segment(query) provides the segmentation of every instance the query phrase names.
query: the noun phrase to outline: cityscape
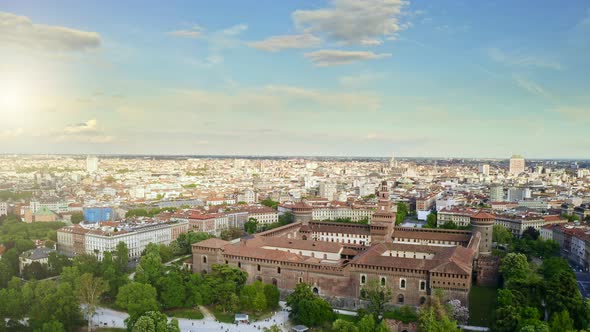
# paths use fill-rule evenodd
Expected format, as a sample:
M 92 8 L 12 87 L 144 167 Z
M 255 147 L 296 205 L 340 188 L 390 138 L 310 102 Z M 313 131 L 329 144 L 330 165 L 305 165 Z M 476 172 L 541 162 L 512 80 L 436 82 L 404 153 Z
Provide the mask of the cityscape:
M 237 1 L 157 1 L 0 1 L 0 331 L 49 332 L 209 332 L 441 332 L 452 331 L 581 332 L 590 330 L 590 167 L 589 103 L 590 5 L 586 2 L 489 1 L 309 0 L 297 2 Z

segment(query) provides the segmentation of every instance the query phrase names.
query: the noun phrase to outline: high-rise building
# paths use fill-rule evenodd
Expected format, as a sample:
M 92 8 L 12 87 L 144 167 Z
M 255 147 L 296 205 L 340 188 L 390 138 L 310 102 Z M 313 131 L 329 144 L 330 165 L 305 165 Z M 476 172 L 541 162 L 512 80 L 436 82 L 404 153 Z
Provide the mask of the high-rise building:
M 490 189 L 490 200 L 493 202 L 503 202 L 504 200 L 504 190 L 503 186 L 499 185 L 495 185 L 497 186 L 492 186 Z
M 488 164 L 483 164 L 479 166 L 479 172 L 484 175 L 487 176 L 489 175 L 490 167 Z
M 513 155 L 510 159 L 509 170 L 509 174 L 513 175 L 517 175 L 524 172 L 525 170 L 525 158 L 520 155 Z
M 337 188 L 335 183 L 326 182 L 322 182 L 319 186 L 319 196 L 325 198 L 329 200 L 334 200 L 334 196 L 337 192 Z
M 95 156 L 89 156 L 91 155 L 87 156 L 86 165 L 86 169 L 88 173 L 95 173 L 98 169 L 98 158 Z

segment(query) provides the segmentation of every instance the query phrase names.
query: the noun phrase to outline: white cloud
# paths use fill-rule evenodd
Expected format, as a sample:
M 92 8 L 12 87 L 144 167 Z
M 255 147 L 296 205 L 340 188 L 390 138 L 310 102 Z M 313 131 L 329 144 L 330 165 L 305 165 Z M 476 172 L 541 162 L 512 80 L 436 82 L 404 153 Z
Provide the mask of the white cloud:
M 100 35 L 95 32 L 89 32 L 58 26 L 53 26 L 41 24 L 35 24 L 27 17 L 4 12 L 0 12 L 0 44 L 6 44 L 33 49 L 37 49 L 47 51 L 85 51 L 98 48 L 101 42 Z
M 373 82 L 383 79 L 385 75 L 381 73 L 373 73 L 367 72 L 369 73 L 362 73 L 355 75 L 351 75 L 343 76 L 339 78 L 339 84 L 344 87 L 355 88 L 362 87 L 367 85 Z
M 304 54 L 305 57 L 309 59 L 317 66 L 330 66 L 347 64 L 358 61 L 379 59 L 389 57 L 392 55 L 388 53 L 377 54 L 369 51 L 353 51 L 331 50 L 320 50 Z
M 15 138 L 21 136 L 24 132 L 25 131 L 21 128 L 17 128 L 15 129 L 9 129 L 1 131 L 0 132 L 0 137 L 3 138 Z
M 381 39 L 393 36 L 402 29 L 400 22 L 401 10 L 406 2 L 402 0 L 332 0 L 329 7 L 315 10 L 298 10 L 292 13 L 292 19 L 299 30 L 327 37 L 326 39 L 345 44 L 372 45 L 377 45 L 381 43 Z
M 562 69 L 561 63 L 552 60 L 537 56 L 518 54 L 509 54 L 497 48 L 490 48 L 487 52 L 489 57 L 494 61 L 508 65 L 515 66 L 537 67 L 542 68 L 553 69 L 558 70 Z
M 60 131 L 53 130 L 53 136 L 57 142 L 73 142 L 102 143 L 108 143 L 113 141 L 113 136 L 107 135 L 98 127 L 98 123 L 96 119 L 92 119 L 82 123 L 68 125 Z
M 247 44 L 251 47 L 262 50 L 267 51 L 274 52 L 279 51 L 285 49 L 298 48 L 307 48 L 320 46 L 321 42 L 320 38 L 307 33 L 306 34 L 286 35 L 282 35 L 270 37 L 261 41 L 253 42 Z
M 84 123 L 81 123 L 69 125 L 65 127 L 63 132 L 66 134 L 92 134 L 97 132 L 97 120 L 95 119 L 91 119 Z
M 194 38 L 199 38 L 203 35 L 204 30 L 201 26 L 195 25 L 190 29 L 178 30 L 170 32 L 171 35 L 179 37 Z
M 517 75 L 513 75 L 513 79 L 517 85 L 526 90 L 532 94 L 545 97 L 548 97 L 549 95 L 540 85 L 522 76 Z
M 245 24 L 238 24 L 225 29 L 221 31 L 221 33 L 227 36 L 236 36 L 248 29 L 248 26 Z

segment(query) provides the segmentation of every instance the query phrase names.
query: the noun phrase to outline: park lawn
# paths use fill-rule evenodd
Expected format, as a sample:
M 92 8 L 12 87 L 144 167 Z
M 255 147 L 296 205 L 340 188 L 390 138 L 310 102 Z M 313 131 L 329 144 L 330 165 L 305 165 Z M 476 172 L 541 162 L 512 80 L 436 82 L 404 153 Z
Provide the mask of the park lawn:
M 341 319 L 342 320 L 354 323 L 357 323 L 358 321 L 358 316 L 345 315 L 343 314 L 336 313 L 336 317 L 335 320 Z
M 216 306 L 211 306 L 207 308 L 210 310 L 210 311 L 215 317 L 219 322 L 228 323 L 234 323 L 234 317 L 235 319 L 234 313 L 230 312 L 224 312 L 221 310 Z
M 479 326 L 490 327 L 494 321 L 495 312 L 497 305 L 497 288 L 492 287 L 472 286 L 469 296 L 469 310 L 470 316 L 469 323 L 470 325 Z
M 170 317 L 180 318 L 191 319 L 197 319 L 195 320 L 203 319 L 204 317 L 203 313 L 197 308 L 179 308 L 175 309 L 165 310 L 165 314 Z
M 218 321 L 226 323 L 234 323 L 235 313 L 229 312 L 224 313 L 224 312 L 220 310 L 217 306 L 212 306 L 208 308 Z M 243 313 L 248 314 L 249 318 L 251 322 L 263 320 L 271 317 L 273 312 L 277 311 L 276 309 L 274 310 L 270 310 L 259 313 L 257 313 L 246 311 L 240 311 L 237 313 Z

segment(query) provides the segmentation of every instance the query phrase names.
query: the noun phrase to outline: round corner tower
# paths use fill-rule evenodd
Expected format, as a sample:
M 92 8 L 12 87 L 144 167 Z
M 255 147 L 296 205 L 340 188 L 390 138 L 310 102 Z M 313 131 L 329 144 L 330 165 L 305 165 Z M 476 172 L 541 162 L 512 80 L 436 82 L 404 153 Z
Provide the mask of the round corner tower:
M 493 228 L 495 220 L 495 215 L 482 211 L 481 211 L 471 217 L 471 221 L 472 229 L 473 233 L 479 232 L 481 234 L 481 238 L 479 246 L 479 255 L 490 255 L 492 247 L 492 240 Z
M 293 219 L 294 222 L 301 222 L 302 225 L 308 225 L 313 219 L 313 211 L 312 206 L 308 205 L 304 203 L 298 203 L 292 207 Z

